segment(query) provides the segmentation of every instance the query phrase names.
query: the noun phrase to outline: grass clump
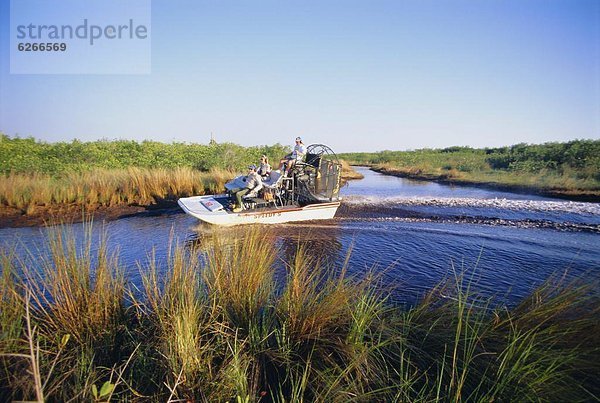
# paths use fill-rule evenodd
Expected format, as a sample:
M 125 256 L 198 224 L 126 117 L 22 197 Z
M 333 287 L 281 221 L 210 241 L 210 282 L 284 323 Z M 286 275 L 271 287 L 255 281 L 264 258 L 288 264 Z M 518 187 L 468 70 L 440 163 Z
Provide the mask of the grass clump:
M 460 275 L 455 282 L 433 290 L 416 307 L 404 308 L 390 304 L 373 276 L 348 277 L 345 265 L 335 267 L 317 260 L 301 242 L 291 260 L 279 265 L 277 248 L 268 242 L 263 228 L 243 229 L 234 237 L 217 233 L 206 237 L 201 245 L 172 245 L 168 256 L 161 260 L 152 253 L 140 266 L 142 278 L 140 290 L 126 283 L 116 255 L 86 230 L 81 238 L 60 228 L 50 233 L 48 259 L 37 261 L 18 260 L 7 250 L 2 257 L 1 306 L 0 399 L 94 400 L 295 401 L 493 401 L 561 400 L 566 395 L 573 401 L 597 400 L 600 391 L 596 381 L 600 359 L 599 298 L 587 287 L 550 280 L 515 308 L 494 307 L 471 291 Z
M 145 358 L 136 360 L 136 364 L 154 386 L 144 392 L 152 393 L 162 389 L 163 382 L 178 390 L 178 394 L 193 397 L 195 390 L 204 389 L 203 380 L 214 378 L 213 362 L 216 358 L 215 348 L 218 343 L 219 325 L 215 319 L 215 307 L 211 307 L 203 292 L 197 251 L 173 248 L 167 259 L 167 272 L 162 274 L 154 257 L 150 259 L 142 278 L 146 299 L 136 301 L 135 312 L 141 326 L 136 329 L 134 339 L 147 340 Z
M 353 169 L 353 168 L 348 162 L 344 160 L 340 160 L 341 165 L 342 169 L 341 174 L 341 178 L 346 181 L 351 180 L 363 179 L 364 177 L 365 176 Z
M 91 231 L 91 224 L 86 224 L 86 229 L 80 239 L 66 227 L 53 227 L 48 232 L 46 257 L 34 257 L 33 253 L 29 257 L 18 259 L 4 252 L 2 258 L 3 283 L 2 318 L 3 337 L 2 350 L 2 364 L 10 376 L 3 379 L 0 395 L 8 399 L 26 400 L 35 396 L 39 401 L 52 396 L 54 400 L 91 399 L 91 384 L 110 376 L 110 367 L 120 363 L 112 361 L 123 353 L 122 338 L 125 327 L 125 283 L 116 253 L 109 253 L 104 235 L 95 240 Z M 21 324 L 19 331 L 11 330 L 10 323 Z M 11 313 L 12 320 L 6 322 L 6 312 Z M 14 312 L 20 312 L 21 318 L 15 318 Z
M 159 168 L 139 168 L 132 167 L 125 169 L 94 169 L 90 171 L 65 173 L 55 176 L 47 174 L 20 174 L 0 175 L 0 204 L 4 206 L 19 209 L 28 214 L 33 214 L 41 208 L 50 206 L 75 205 L 91 211 L 99 207 L 111 207 L 123 205 L 140 205 L 144 206 L 162 203 L 166 201 L 175 202 L 177 198 L 203 194 L 207 192 L 216 192 L 222 190 L 224 183 L 234 174 L 220 169 L 213 169 L 208 172 L 202 172 L 186 167 L 169 169 Z

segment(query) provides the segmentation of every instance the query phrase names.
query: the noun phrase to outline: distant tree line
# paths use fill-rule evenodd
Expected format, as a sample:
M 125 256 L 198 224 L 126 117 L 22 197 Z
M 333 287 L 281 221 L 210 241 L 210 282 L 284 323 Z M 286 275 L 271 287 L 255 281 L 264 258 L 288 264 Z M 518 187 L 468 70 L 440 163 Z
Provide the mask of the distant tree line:
M 83 171 L 95 168 L 124 168 L 129 167 L 160 168 L 190 167 L 205 171 L 214 168 L 239 170 L 252 163 L 258 163 L 260 156 L 265 154 L 274 161 L 289 152 L 289 148 L 280 144 L 265 146 L 244 147 L 233 143 L 217 143 L 213 141 L 209 144 L 203 144 L 174 142 L 170 144 L 147 140 L 140 142 L 129 140 L 101 140 L 89 142 L 79 141 L 49 143 L 37 140 L 31 137 L 26 138 L 12 137 L 0 133 L 0 174 L 17 173 L 42 173 L 55 174 L 68 171 Z
M 374 153 L 347 153 L 339 156 L 355 164 L 398 164 L 404 166 L 412 164 L 416 165 L 426 162 L 434 166 L 438 165 L 443 168 L 455 167 L 460 171 L 483 170 L 487 169 L 520 172 L 538 172 L 542 170 L 555 171 L 559 173 L 566 171 L 576 171 L 579 175 L 600 180 L 600 140 L 575 140 L 563 143 L 551 142 L 540 144 L 527 144 L 523 143 L 504 147 L 477 149 L 464 146 L 456 146 L 439 149 L 420 149 L 412 151 L 393 151 L 387 150 Z M 454 164 L 447 164 L 448 160 Z
M 564 143 L 558 143 L 556 142 L 537 145 L 530 145 L 523 143 L 514 145 L 509 147 L 491 148 L 485 148 L 486 160 L 492 169 L 517 170 L 535 171 L 542 169 L 560 170 L 567 166 L 573 168 L 579 169 L 589 167 L 597 170 L 600 174 L 600 140 L 576 140 Z

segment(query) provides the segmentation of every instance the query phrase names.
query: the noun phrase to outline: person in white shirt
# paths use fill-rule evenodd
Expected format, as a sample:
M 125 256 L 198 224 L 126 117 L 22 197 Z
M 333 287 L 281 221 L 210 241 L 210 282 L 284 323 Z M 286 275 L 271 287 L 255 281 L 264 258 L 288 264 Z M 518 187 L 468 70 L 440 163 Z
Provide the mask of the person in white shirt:
M 258 186 L 262 184 L 262 180 L 260 176 L 256 171 L 257 169 L 256 165 L 253 164 L 248 167 L 248 175 L 243 179 L 246 183 L 246 187 L 233 189 L 232 188 L 231 193 L 235 198 L 237 203 L 234 208 L 232 212 L 241 212 L 244 208 L 242 200 L 242 197 L 248 193 L 253 189 Z
M 296 137 L 296 143 L 292 152 L 284 157 L 280 162 L 280 166 L 279 168 L 282 172 L 285 168 L 285 171 L 289 171 L 294 165 L 297 161 L 301 161 L 306 153 L 306 148 L 300 137 Z

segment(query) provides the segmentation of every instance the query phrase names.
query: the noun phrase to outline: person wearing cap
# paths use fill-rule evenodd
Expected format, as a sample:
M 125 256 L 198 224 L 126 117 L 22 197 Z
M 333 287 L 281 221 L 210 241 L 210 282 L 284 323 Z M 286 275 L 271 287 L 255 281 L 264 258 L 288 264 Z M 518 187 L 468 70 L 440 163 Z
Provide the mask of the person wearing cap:
M 262 182 L 260 175 L 257 172 L 257 166 L 253 164 L 248 167 L 248 174 L 243 180 L 246 184 L 246 186 L 242 188 L 231 189 L 231 193 L 235 198 L 236 204 L 232 212 L 239 212 L 244 209 L 242 199 L 242 197 L 248 193 L 253 189 L 261 184 Z
M 284 168 L 289 171 L 294 165 L 298 161 L 302 160 L 306 152 L 306 148 L 300 137 L 296 137 L 295 141 L 295 145 L 292 152 L 284 157 L 280 162 L 280 170 L 283 170 Z
M 263 178 L 269 175 L 271 171 L 271 167 L 268 161 L 268 157 L 266 155 L 262 155 L 260 160 L 260 164 L 258 168 L 257 173 Z

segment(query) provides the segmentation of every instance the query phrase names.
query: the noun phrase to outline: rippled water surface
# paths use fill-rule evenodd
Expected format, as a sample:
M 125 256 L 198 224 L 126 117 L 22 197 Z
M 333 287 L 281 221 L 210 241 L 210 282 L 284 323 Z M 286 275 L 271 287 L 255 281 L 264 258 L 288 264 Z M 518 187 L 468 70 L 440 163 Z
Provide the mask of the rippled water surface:
M 351 247 L 350 272 L 360 275 L 371 269 L 383 274 L 383 283 L 393 289 L 394 300 L 411 302 L 444 279 L 463 270 L 473 273 L 477 290 L 503 301 L 515 302 L 553 274 L 594 281 L 600 280 L 600 204 L 572 202 L 535 196 L 415 181 L 382 175 L 359 167 L 366 179 L 352 182 L 343 189 L 344 203 L 333 220 L 273 226 L 273 235 L 265 241 L 274 243 L 280 248 L 282 260 L 294 252 L 300 242 L 305 243 L 310 252 L 339 266 Z M 215 228 L 199 225 L 197 220 L 176 210 L 156 215 L 130 217 L 104 224 L 112 245 L 119 248 L 121 259 L 132 282 L 139 283 L 140 264 L 154 247 L 159 258 L 164 258 L 172 231 L 178 242 L 199 242 L 210 231 L 222 231 L 228 236 L 236 236 L 237 230 Z M 0 229 L 0 243 L 6 246 L 17 244 L 17 251 L 23 255 L 25 248 L 35 252 L 42 247 L 45 229 L 38 228 Z M 74 231 L 81 231 L 79 224 Z

